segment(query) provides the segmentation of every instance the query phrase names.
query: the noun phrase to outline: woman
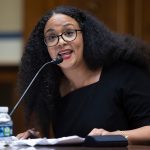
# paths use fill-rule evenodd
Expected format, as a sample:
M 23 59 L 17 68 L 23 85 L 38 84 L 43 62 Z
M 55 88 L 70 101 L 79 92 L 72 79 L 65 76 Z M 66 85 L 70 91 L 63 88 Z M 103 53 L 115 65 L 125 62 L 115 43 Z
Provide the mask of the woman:
M 59 54 L 63 58 L 63 62 L 57 65 L 50 64 L 39 76 L 28 93 L 25 98 L 26 118 L 29 128 L 34 128 L 41 132 L 39 133 L 32 129 L 18 135 L 19 138 L 27 138 L 31 135 L 51 137 L 52 132 L 53 130 L 53 136 L 58 137 L 74 135 L 78 135 L 83 137 L 87 135 L 104 135 L 119 134 L 127 136 L 130 144 L 144 144 L 150 142 L 150 76 L 148 68 L 149 58 L 148 47 L 142 43 L 130 37 L 125 36 L 121 36 L 109 31 L 102 23 L 92 16 L 76 8 L 61 6 L 49 11 L 45 16 L 44 15 L 36 26 L 31 35 L 22 58 L 22 63 L 20 69 L 20 79 L 19 81 L 21 92 L 23 92 L 39 68 L 45 63 L 56 58 Z

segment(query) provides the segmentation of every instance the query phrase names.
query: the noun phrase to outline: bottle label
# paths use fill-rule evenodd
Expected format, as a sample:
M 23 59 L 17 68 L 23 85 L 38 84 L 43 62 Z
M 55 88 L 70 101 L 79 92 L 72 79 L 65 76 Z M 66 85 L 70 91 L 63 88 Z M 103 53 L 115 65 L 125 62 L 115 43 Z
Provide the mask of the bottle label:
M 6 137 L 14 135 L 13 134 L 12 126 L 10 126 L 6 125 L 8 126 L 3 125 L 5 126 L 0 126 L 0 137 Z

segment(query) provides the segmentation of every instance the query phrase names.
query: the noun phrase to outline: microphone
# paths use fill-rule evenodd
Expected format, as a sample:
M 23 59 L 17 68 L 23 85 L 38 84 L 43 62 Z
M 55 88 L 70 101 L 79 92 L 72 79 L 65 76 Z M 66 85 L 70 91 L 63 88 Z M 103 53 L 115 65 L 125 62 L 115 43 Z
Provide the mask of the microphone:
M 27 92 L 34 81 L 39 74 L 43 68 L 49 64 L 56 64 L 56 65 L 61 63 L 62 61 L 63 63 L 63 59 L 61 55 L 58 55 L 56 58 L 51 61 L 47 62 L 44 64 L 42 66 L 37 72 L 31 81 L 22 95 L 12 110 L 9 115 L 12 116 L 12 115 L 20 103 Z

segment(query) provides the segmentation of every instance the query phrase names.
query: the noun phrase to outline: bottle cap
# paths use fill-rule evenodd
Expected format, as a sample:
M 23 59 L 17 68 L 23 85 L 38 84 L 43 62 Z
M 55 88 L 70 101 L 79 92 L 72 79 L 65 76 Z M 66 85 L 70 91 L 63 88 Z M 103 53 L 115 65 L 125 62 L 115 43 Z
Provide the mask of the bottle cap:
M 8 107 L 7 107 L 3 106 L 5 107 L 0 107 L 0 112 L 2 112 L 7 113 L 8 111 Z

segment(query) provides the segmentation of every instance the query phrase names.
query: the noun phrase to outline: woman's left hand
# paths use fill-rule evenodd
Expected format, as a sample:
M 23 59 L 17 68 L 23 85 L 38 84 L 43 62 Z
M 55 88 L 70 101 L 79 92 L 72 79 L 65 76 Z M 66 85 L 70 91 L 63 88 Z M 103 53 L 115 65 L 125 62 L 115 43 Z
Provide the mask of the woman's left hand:
M 110 132 L 101 128 L 100 129 L 96 128 L 95 128 L 87 135 L 91 136 L 98 135 L 116 135 L 116 132 Z

